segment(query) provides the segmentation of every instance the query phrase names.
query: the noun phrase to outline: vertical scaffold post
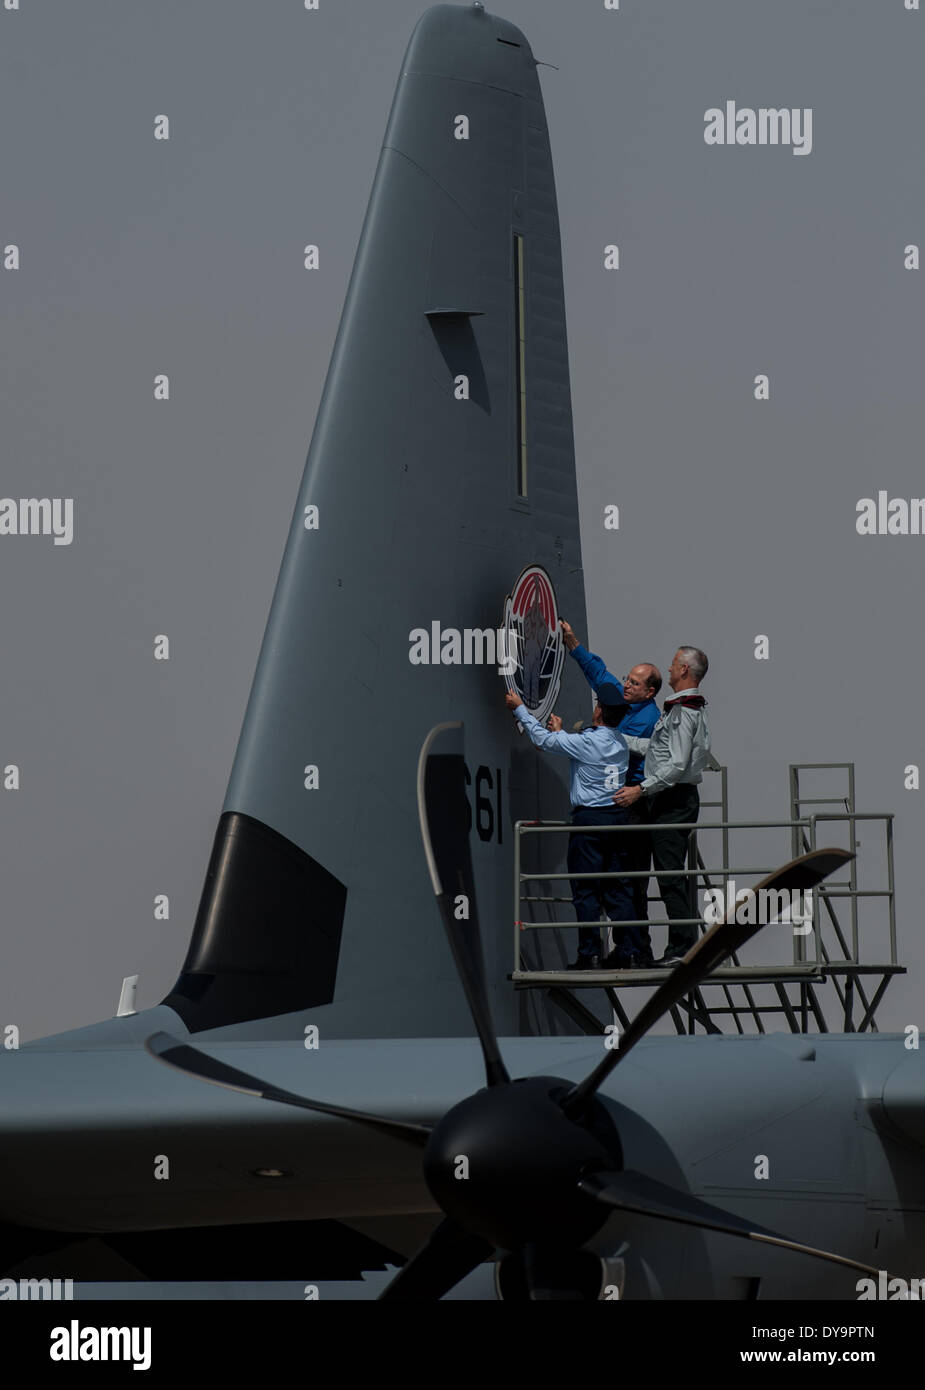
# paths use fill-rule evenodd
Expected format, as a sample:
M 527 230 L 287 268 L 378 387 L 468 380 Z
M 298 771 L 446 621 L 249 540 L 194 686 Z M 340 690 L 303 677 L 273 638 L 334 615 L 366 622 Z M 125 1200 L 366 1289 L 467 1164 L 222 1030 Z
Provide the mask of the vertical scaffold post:
M 848 763 L 848 777 L 849 789 L 848 806 L 851 817 L 848 823 L 850 832 L 849 845 L 853 857 L 849 865 L 851 925 L 852 961 L 859 962 L 857 876 L 857 833 L 855 815 L 856 810 L 855 799 L 855 773 L 854 762 Z
M 518 821 L 514 827 L 514 894 L 513 927 L 514 936 L 513 951 L 513 970 L 517 971 L 520 967 L 520 921 L 521 903 L 520 872 L 521 856 L 520 851 L 522 822 Z

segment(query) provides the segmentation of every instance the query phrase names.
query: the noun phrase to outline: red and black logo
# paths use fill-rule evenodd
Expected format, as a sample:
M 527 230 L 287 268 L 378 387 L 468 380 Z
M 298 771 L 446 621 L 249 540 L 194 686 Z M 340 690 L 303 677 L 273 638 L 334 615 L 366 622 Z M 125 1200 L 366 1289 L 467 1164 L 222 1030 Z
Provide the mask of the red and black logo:
M 549 576 L 541 566 L 531 565 L 522 572 L 505 602 L 503 627 L 507 670 L 505 676 L 507 688 L 521 697 L 525 706 L 543 723 L 553 708 L 558 695 L 565 653 L 559 622 L 555 592 Z

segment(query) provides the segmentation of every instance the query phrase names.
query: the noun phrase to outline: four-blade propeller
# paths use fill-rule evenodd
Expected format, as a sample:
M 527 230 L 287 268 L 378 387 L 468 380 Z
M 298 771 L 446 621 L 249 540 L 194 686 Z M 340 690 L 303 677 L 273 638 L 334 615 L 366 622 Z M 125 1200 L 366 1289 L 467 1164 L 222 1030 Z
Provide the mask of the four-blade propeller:
M 581 1249 L 616 1210 L 753 1240 L 877 1275 L 878 1271 L 852 1260 L 793 1241 L 624 1166 L 622 1149 L 612 1113 L 597 1094 L 602 1082 L 643 1036 L 682 998 L 761 928 L 721 919 L 702 937 L 647 1002 L 620 1041 L 580 1084 L 545 1076 L 511 1081 L 501 1056 L 491 1016 L 478 922 L 466 813 L 462 723 L 437 725 L 426 738 L 418 764 L 417 793 L 425 855 L 437 903 L 483 1053 L 487 1087 L 453 1107 L 432 1129 L 301 1097 L 241 1072 L 162 1032 L 144 1044 L 152 1055 L 191 1076 L 260 1097 L 357 1122 L 423 1149 L 424 1177 L 445 1218 L 379 1297 L 402 1301 L 439 1299 L 477 1266 L 500 1250 L 511 1275 L 507 1286 L 524 1290 L 530 1299 L 587 1297 L 587 1253 Z M 853 856 L 840 849 L 817 850 L 780 868 L 751 890 L 805 890 L 815 886 Z M 467 1179 L 459 1182 L 459 1159 L 466 1159 Z

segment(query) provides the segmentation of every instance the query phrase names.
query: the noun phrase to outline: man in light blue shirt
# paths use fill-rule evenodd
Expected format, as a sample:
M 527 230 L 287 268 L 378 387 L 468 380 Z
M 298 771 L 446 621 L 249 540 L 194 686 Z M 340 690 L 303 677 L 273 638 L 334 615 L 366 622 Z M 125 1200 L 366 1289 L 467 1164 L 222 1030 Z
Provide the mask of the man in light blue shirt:
M 632 818 L 630 812 L 613 804 L 613 794 L 625 784 L 629 757 L 627 744 L 616 728 L 625 710 L 618 688 L 606 682 L 598 689 L 592 727 L 578 734 L 562 733 L 562 719 L 552 715 L 545 730 L 516 694 L 507 693 L 504 701 L 538 749 L 566 755 L 570 761 L 571 824 L 595 826 L 628 824 Z M 597 923 L 603 913 L 614 923 L 633 920 L 636 916 L 630 880 L 616 878 L 607 880 L 571 879 L 572 898 L 578 922 Z M 628 869 L 627 837 L 616 834 L 575 833 L 569 837 L 568 868 L 571 873 L 617 872 Z M 644 963 L 639 928 L 626 927 L 613 932 L 617 943 L 607 963 L 614 968 L 629 968 Z M 600 929 L 590 926 L 580 927 L 578 956 L 568 969 L 590 969 L 600 964 Z

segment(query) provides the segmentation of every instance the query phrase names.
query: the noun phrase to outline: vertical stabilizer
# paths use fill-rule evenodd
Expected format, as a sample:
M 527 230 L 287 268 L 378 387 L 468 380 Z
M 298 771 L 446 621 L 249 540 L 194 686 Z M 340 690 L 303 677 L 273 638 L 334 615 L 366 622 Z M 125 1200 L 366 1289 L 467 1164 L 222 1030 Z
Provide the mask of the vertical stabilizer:
M 566 769 L 536 755 L 505 712 L 494 637 L 519 577 L 533 566 L 548 576 L 560 611 L 583 631 L 584 613 L 558 215 L 545 117 L 534 59 L 521 31 L 475 6 L 438 5 L 421 17 L 403 63 L 189 951 L 178 983 L 166 1000 L 195 1032 L 258 1020 L 236 1034 L 297 1036 L 299 1018 L 317 1022 L 328 1037 L 468 1034 L 472 1028 L 434 905 L 417 823 L 414 776 L 421 744 L 434 723 L 465 721 L 471 785 L 472 844 L 493 1009 L 500 1033 L 519 1030 L 519 1014 L 507 976 L 513 965 L 512 823 L 517 817 L 561 816 L 567 808 Z M 523 655 L 540 696 L 557 659 L 545 589 L 530 584 L 523 600 Z M 571 720 L 588 708 L 585 685 L 566 662 L 560 707 Z

